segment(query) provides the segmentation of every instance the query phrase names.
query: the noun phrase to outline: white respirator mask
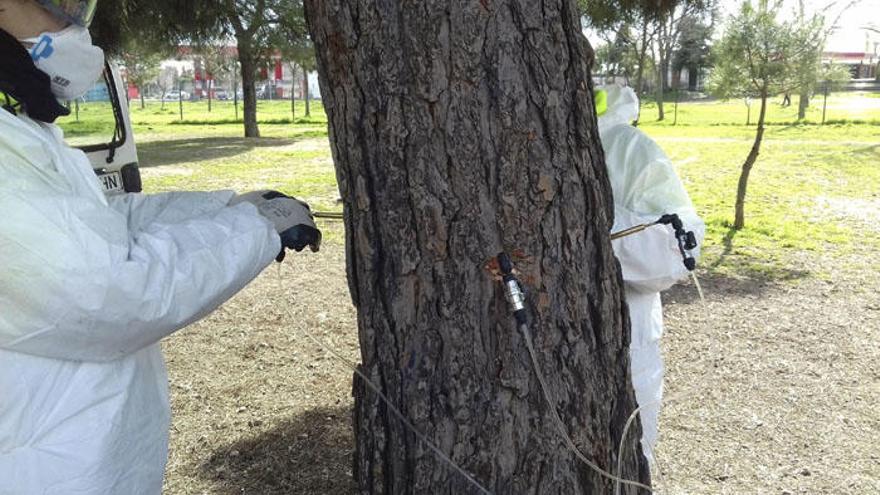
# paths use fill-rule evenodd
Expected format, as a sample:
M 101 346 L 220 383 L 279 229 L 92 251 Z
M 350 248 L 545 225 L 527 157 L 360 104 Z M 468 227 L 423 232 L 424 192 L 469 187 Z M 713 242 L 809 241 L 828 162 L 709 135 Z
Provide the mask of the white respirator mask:
M 29 52 L 37 68 L 50 77 L 52 93 L 61 101 L 71 101 L 84 95 L 101 76 L 104 68 L 104 51 L 93 45 L 91 35 L 86 28 L 76 25 L 72 25 L 56 33 L 43 33 L 37 37 L 20 40 L 24 44 L 32 44 Z

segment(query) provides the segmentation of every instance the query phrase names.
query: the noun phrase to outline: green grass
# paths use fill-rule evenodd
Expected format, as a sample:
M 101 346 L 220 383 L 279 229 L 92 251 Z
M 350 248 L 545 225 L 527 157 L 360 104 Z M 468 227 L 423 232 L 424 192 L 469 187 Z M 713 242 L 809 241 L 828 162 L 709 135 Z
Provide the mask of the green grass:
M 674 121 L 676 126 L 744 126 L 749 115 L 748 109 L 743 100 L 720 101 L 714 100 L 699 100 L 679 103 L 677 121 L 675 118 L 675 107 L 673 101 L 664 101 L 665 121 L 657 122 L 658 113 L 656 102 L 646 101 L 642 106 L 641 120 L 643 124 L 672 126 Z M 874 94 L 862 92 L 847 92 L 845 93 L 831 93 L 828 98 L 826 113 L 826 123 L 843 123 L 850 122 L 880 126 L 880 104 Z M 770 126 L 798 124 L 798 95 L 792 95 L 792 104 L 786 107 L 781 107 L 782 96 L 770 98 L 768 102 L 766 121 Z M 801 124 L 819 124 L 822 120 L 823 97 L 818 95 L 812 99 L 804 120 Z M 750 121 L 753 126 L 756 122 L 760 108 L 760 100 L 752 100 Z
M 738 232 L 732 229 L 735 193 L 741 165 L 750 147 L 750 142 L 734 143 L 670 141 L 658 136 L 658 141 L 676 163 L 692 198 L 707 225 L 706 245 L 715 247 L 708 250 L 702 265 L 722 274 L 773 275 L 776 279 L 800 276 L 805 269 L 793 266 L 789 253 L 800 252 L 834 256 L 851 254 L 857 243 L 870 242 L 880 246 L 880 233 L 865 234 L 860 222 L 828 206 L 854 200 L 873 201 L 880 206 L 877 194 L 880 189 L 880 144 L 865 146 L 818 144 L 782 140 L 766 142 L 750 178 L 746 207 L 746 229 Z
M 880 208 L 880 126 L 856 122 L 864 117 L 865 94 L 832 95 L 837 107 L 852 110 L 834 117 L 848 122 L 830 125 L 787 124 L 796 108 L 781 109 L 774 100 L 762 152 L 751 176 L 746 207 L 746 229 L 737 232 L 731 228 L 735 191 L 741 165 L 753 141 L 756 127 L 743 125 L 745 114 L 739 115 L 737 102 L 691 102 L 679 104 L 679 123 L 651 121 L 651 104 L 644 106 L 641 128 L 654 138 L 674 161 L 708 229 L 702 266 L 715 275 L 792 279 L 807 276 L 823 276 L 822 269 L 801 264 L 800 253 L 829 257 L 847 256 L 865 246 L 880 250 L 880 227 L 868 225 L 839 206 L 851 203 Z M 177 104 L 150 103 L 142 110 L 137 101 L 132 102 L 132 117 L 147 192 L 194 189 L 278 189 L 309 201 L 316 210 L 339 211 L 337 185 L 327 137 L 326 117 L 319 101 L 312 104 L 312 117 L 306 118 L 300 101 L 293 120 L 288 102 L 261 102 L 258 110 L 262 139 L 244 139 L 231 102 L 217 102 L 210 113 L 205 102 L 185 104 L 183 122 L 179 119 Z M 82 105 L 78 124 L 68 119 L 63 126 L 76 143 L 112 128 L 110 111 L 93 105 Z M 342 242 L 342 227 L 337 223 L 324 224 L 328 242 Z M 822 100 L 815 100 L 808 116 L 813 115 Z M 869 113 L 869 120 L 880 117 Z

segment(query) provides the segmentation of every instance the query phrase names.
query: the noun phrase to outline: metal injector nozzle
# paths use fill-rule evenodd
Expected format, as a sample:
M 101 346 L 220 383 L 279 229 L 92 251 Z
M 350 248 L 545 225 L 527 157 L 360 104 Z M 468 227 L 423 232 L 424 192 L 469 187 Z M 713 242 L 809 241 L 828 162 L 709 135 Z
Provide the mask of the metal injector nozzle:
M 513 273 L 513 265 L 509 256 L 506 253 L 502 252 L 497 255 L 497 260 L 505 290 L 505 296 L 510 306 L 514 316 L 518 324 L 523 325 L 527 323 L 525 301 L 525 296 L 518 280 Z

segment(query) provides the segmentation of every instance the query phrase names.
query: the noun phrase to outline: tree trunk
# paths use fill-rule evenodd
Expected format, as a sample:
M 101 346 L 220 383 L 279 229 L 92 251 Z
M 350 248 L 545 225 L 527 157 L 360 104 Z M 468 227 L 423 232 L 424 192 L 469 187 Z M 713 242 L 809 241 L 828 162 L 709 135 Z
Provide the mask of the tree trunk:
M 582 33 L 575 0 L 473 2 L 454 6 L 443 0 L 377 3 L 367 0 L 306 0 L 306 13 L 315 46 L 337 177 L 345 209 L 348 279 L 353 302 L 357 309 L 362 369 L 418 429 L 494 494 L 609 493 L 613 485 L 582 464 L 564 446 L 544 401 L 522 337 L 505 302 L 501 285 L 483 267 L 499 251 L 524 253 L 517 265 L 527 289 L 535 346 L 556 406 L 578 448 L 606 470 L 613 469 L 625 421 L 636 405 L 629 377 L 629 323 L 624 304 L 621 275 L 608 238 L 613 218 L 612 198 L 597 131 L 588 64 L 593 54 Z M 356 378 L 354 386 L 355 476 L 359 494 L 470 494 L 479 492 L 426 447 Z M 623 477 L 648 482 L 649 475 L 635 430 L 626 438 Z
M 737 230 L 744 228 L 744 208 L 749 176 L 753 166 L 758 157 L 764 132 L 764 126 L 768 96 L 766 88 L 762 91 L 761 98 L 761 105 L 755 140 L 748 156 L 742 167 L 738 185 L 735 209 L 735 219 L 734 228 Z
M 637 125 L 640 119 L 640 114 L 642 102 L 642 99 L 644 68 L 647 53 L 648 37 L 647 30 L 648 22 L 647 17 L 644 17 L 642 27 L 641 44 L 639 55 L 639 67 L 637 72 L 637 76 L 635 90 L 636 93 L 639 98 L 637 98 L 638 102 L 638 115 L 635 123 L 633 124 Z
M 310 95 L 308 75 L 308 72 L 304 67 L 303 72 L 303 86 L 305 109 L 304 117 L 310 117 Z
M 663 121 L 665 117 L 664 108 L 664 85 L 665 79 L 664 77 L 665 65 L 662 59 L 658 62 L 658 68 L 657 87 L 655 93 L 658 112 L 658 121 Z
M 144 110 L 145 108 L 145 99 L 143 91 L 140 91 L 140 87 L 139 89 L 139 96 L 141 105 L 141 109 Z
M 238 86 L 237 77 L 233 74 L 233 92 L 234 106 L 235 120 L 238 121 L 238 107 L 239 103 L 238 92 Z
M 809 93 L 804 92 L 799 95 L 798 120 L 803 120 L 806 116 L 806 112 L 809 106 L 809 102 L 810 98 Z
M 255 57 L 252 51 L 251 45 L 244 40 L 238 38 L 238 46 L 239 60 L 241 67 L 243 99 L 243 112 L 245 133 L 245 137 L 249 138 L 254 137 L 260 137 L 259 129 L 257 120 L 256 79 L 256 74 L 257 66 Z

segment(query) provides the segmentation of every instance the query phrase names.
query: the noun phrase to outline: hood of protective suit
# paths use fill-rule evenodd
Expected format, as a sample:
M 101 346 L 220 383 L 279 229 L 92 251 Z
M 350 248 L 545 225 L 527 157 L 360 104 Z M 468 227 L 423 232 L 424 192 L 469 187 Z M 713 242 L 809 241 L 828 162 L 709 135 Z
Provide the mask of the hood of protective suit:
M 606 92 L 607 109 L 603 114 L 598 117 L 598 125 L 601 134 L 609 129 L 618 125 L 629 125 L 638 118 L 639 110 L 639 100 L 632 88 L 614 84 L 597 88 L 598 91 L 602 91 Z

